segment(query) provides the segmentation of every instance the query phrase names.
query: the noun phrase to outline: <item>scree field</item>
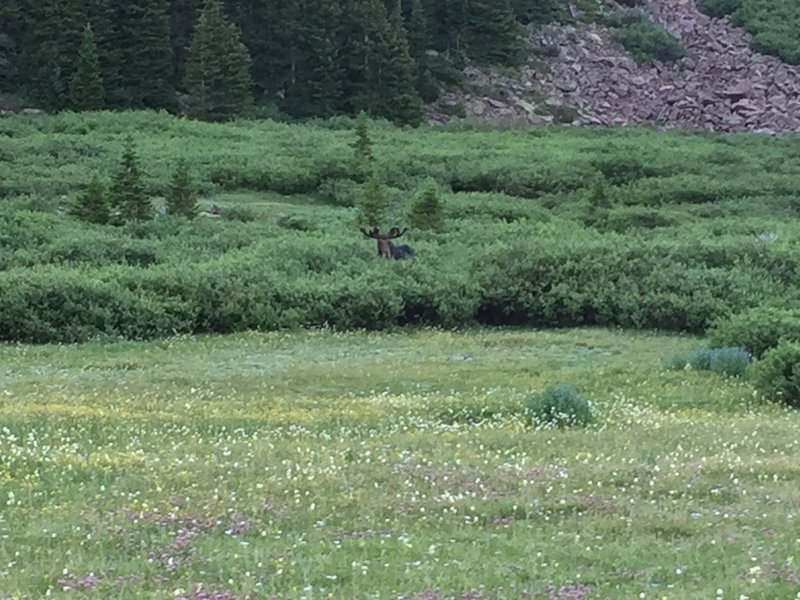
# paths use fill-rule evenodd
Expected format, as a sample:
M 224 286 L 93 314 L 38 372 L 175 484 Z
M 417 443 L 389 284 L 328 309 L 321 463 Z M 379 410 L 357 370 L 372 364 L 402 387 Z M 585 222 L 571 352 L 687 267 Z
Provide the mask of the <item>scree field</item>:
M 4 387 L 0 401 L 0 597 L 7 598 L 449 598 L 763 598 L 795 598 L 800 588 L 799 496 L 800 415 L 755 399 L 750 384 L 714 373 L 665 369 L 666 357 L 697 348 L 697 338 L 588 329 L 545 332 L 496 329 L 454 333 L 430 329 L 391 334 L 314 332 L 255 334 L 72 346 L 8 346 L 0 348 Z M 527 395 L 553 381 L 575 382 L 595 406 L 596 421 L 586 429 L 531 428 L 522 409 Z

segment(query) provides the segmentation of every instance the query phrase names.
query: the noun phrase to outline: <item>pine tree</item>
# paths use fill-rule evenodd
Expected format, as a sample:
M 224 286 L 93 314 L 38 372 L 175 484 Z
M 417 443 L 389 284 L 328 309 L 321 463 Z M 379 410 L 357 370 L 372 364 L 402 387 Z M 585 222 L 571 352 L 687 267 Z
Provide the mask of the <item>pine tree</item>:
M 471 0 L 469 6 L 468 21 L 466 31 L 467 43 L 469 56 L 480 63 L 501 65 L 513 65 L 518 64 L 521 58 L 522 48 L 519 36 L 519 25 L 509 0 Z
M 327 117 L 333 115 L 341 104 L 342 84 L 338 61 L 338 45 L 337 32 L 342 14 L 338 0 L 305 0 L 295 5 L 298 13 L 296 17 L 295 40 L 293 45 L 294 55 L 292 59 L 291 80 L 287 86 L 285 107 L 288 113 L 297 117 L 309 117 L 314 116 Z
M 444 211 L 439 190 L 434 180 L 429 180 L 422 191 L 417 197 L 413 203 L 408 217 L 410 226 L 415 229 L 422 230 L 429 230 L 438 231 L 442 228 L 444 220 Z
M 354 157 L 355 168 L 357 172 L 361 177 L 365 177 L 365 174 L 373 172 L 374 166 L 374 156 L 372 152 L 372 147 L 373 143 L 369 136 L 367 115 L 362 111 L 358 116 L 356 123 L 355 134 L 355 138 L 351 146 L 354 152 Z
M 69 85 L 70 101 L 70 109 L 81 111 L 99 110 L 105 105 L 105 96 L 96 45 L 91 25 L 87 24 L 84 30 L 84 37 L 79 50 L 74 73 Z
M 380 109 L 385 103 L 381 82 L 382 68 L 390 59 L 388 55 L 388 24 L 383 0 L 344 0 L 343 9 L 348 18 L 342 21 L 342 27 L 339 32 L 341 43 L 339 54 L 339 66 L 342 73 L 343 97 L 343 104 L 340 108 L 343 112 L 356 113 L 363 111 L 373 116 L 383 116 Z
M 139 166 L 139 161 L 135 151 L 132 137 L 128 135 L 125 140 L 124 149 L 120 165 L 113 182 L 111 192 L 112 204 L 123 221 L 139 221 L 148 220 L 153 217 L 153 210 L 151 202 L 146 193 L 141 172 Z
M 42 108 L 54 110 L 63 109 L 69 102 L 67 89 L 81 42 L 82 26 L 79 22 L 79 0 L 40 0 L 30 4 L 21 35 L 22 47 L 19 76 L 25 95 Z
M 434 102 L 439 96 L 439 86 L 432 72 L 430 59 L 428 52 L 433 46 L 430 23 L 428 16 L 423 7 L 421 0 L 411 0 L 408 19 L 408 35 L 409 53 L 415 64 L 416 72 L 416 89 L 423 102 Z
M 90 223 L 101 224 L 106 224 L 110 222 L 111 214 L 105 187 L 97 175 L 95 175 L 85 190 L 78 198 L 71 211 L 72 214 L 80 219 Z
M 388 45 L 387 50 L 384 56 L 387 60 L 382 76 L 385 89 L 384 99 L 385 104 L 381 114 L 398 123 L 416 126 L 423 121 L 422 101 L 417 91 L 416 82 L 417 65 L 410 55 L 407 34 L 402 16 L 400 0 L 396 0 L 396 4 L 389 17 L 389 26 L 387 39 Z
M 359 224 L 364 226 L 375 227 L 380 227 L 385 217 L 388 210 L 388 202 L 383 181 L 377 170 L 374 170 L 367 182 L 358 205 L 359 217 Z
M 90 23 L 96 47 L 104 94 L 105 106 L 122 107 L 126 106 L 121 80 L 122 60 L 122 53 L 115 24 L 115 16 L 114 7 L 109 0 L 82 0 L 80 17 L 83 23 Z
M 190 45 L 186 70 L 186 87 L 190 96 L 189 115 L 196 118 L 214 121 L 228 120 L 247 112 L 252 106 L 251 80 L 249 72 L 250 57 L 237 28 L 226 20 L 222 12 L 222 6 L 219 0 L 207 0 L 195 26 Z
M 296 33 L 297 24 L 295 20 L 297 9 L 294 2 L 283 0 L 227 0 L 226 6 L 233 21 L 240 28 L 243 41 L 253 59 L 251 71 L 257 95 L 276 99 L 284 96 L 292 81 L 292 59 L 290 50 L 294 47 L 292 38 Z
M 185 70 L 187 58 L 187 51 L 196 19 L 202 4 L 202 0 L 170 0 L 170 36 L 173 73 L 172 81 L 175 88 L 182 89 L 185 77 Z
M 180 159 L 176 165 L 167 199 L 167 210 L 168 214 L 185 217 L 191 219 L 197 216 L 199 209 L 197 202 L 197 190 L 190 176 L 188 165 L 184 159 Z
M 166 0 L 139 0 L 127 2 L 114 2 L 115 47 L 119 49 L 120 87 L 121 102 L 123 106 L 135 108 L 161 108 L 174 109 L 176 104 L 174 89 L 171 84 L 173 69 L 171 60 L 170 33 L 169 20 Z

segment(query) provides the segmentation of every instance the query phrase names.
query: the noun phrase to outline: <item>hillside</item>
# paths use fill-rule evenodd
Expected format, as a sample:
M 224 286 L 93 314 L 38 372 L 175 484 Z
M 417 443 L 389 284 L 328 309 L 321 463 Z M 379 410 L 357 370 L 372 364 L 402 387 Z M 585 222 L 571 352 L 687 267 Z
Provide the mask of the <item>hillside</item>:
M 701 12 L 694 0 L 651 0 L 641 7 L 646 19 L 662 26 L 679 40 L 687 55 L 673 62 L 652 61 L 638 64 L 615 39 L 615 28 L 592 22 L 564 25 L 530 26 L 528 43 L 533 59 L 514 77 L 494 71 L 468 69 L 469 84 L 465 90 L 447 93 L 427 114 L 432 122 L 451 120 L 456 113 L 469 119 L 506 125 L 525 123 L 561 122 L 589 125 L 651 124 L 668 127 L 711 129 L 726 132 L 762 131 L 767 132 L 791 132 L 800 128 L 800 69 L 752 49 L 752 36 L 732 23 L 728 17 L 715 18 Z M 630 19 L 632 11 L 612 1 L 617 23 Z
M 127 10 L 128 3 L 100 0 L 90 5 L 12 0 L 0 6 L 0 112 L 26 107 L 53 110 L 96 108 L 127 109 L 157 108 L 218 121 L 245 115 L 286 119 L 303 119 L 364 112 L 402 124 L 418 124 L 424 120 L 434 123 L 463 119 L 505 126 L 550 123 L 585 125 L 647 124 L 666 127 L 711 129 L 726 132 L 791 132 L 800 127 L 800 71 L 797 66 L 800 51 L 794 32 L 800 12 L 791 2 L 751 0 L 506 0 L 502 2 L 414 0 L 398 4 L 390 0 L 315 0 L 294 11 L 273 0 L 228 0 L 215 3 L 238 29 L 251 61 L 253 103 L 243 96 L 230 109 L 232 83 L 226 82 L 215 93 L 222 112 L 213 107 L 192 113 L 193 93 L 185 74 L 201 2 L 149 0 L 142 14 Z M 79 63 L 95 92 L 87 98 L 76 80 Z M 356 39 L 371 39 L 370 44 L 353 44 Z M 82 30 L 89 22 L 94 36 Z

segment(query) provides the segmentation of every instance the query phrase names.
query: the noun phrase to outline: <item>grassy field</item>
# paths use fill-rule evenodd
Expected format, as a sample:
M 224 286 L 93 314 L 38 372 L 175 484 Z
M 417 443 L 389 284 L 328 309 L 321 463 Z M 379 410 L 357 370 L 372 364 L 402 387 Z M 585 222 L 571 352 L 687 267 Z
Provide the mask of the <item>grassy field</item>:
M 800 473 L 800 415 L 757 400 L 748 382 L 708 373 L 665 370 L 664 360 L 699 347 L 699 338 L 590 329 L 547 332 L 502 329 L 455 332 L 422 329 L 390 334 L 312 331 L 60 346 L 0 345 L 0 598 L 232 599 L 237 598 L 557 598 L 786 599 L 800 596 L 797 477 Z M 594 404 L 598 420 L 586 430 L 533 429 L 520 411 L 526 396 L 555 382 L 573 383 Z

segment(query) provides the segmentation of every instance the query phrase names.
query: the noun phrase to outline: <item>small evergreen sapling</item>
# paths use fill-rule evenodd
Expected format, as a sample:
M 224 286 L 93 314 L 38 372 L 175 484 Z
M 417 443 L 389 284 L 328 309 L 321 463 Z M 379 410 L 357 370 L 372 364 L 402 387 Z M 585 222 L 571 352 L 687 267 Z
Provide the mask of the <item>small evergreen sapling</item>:
M 78 198 L 71 210 L 71 214 L 86 222 L 97 224 L 106 224 L 110 222 L 111 217 L 109 205 L 105 187 L 96 174 L 84 191 Z
M 409 224 L 413 229 L 438 231 L 442 229 L 444 218 L 444 212 L 439 190 L 434 180 L 428 180 L 422 192 L 418 194 L 412 205 L 409 215 Z
M 132 137 L 128 135 L 125 141 L 125 145 L 120 165 L 113 181 L 111 192 L 111 204 L 117 211 L 121 219 L 125 221 L 139 221 L 148 220 L 153 217 L 153 208 L 144 186 L 137 156 L 135 150 Z
M 380 226 L 386 215 L 388 208 L 388 202 L 383 181 L 379 173 L 375 169 L 367 182 L 358 205 L 359 213 L 359 225 L 363 226 L 367 226 L 375 228 Z
M 372 150 L 373 143 L 369 135 L 368 126 L 368 116 L 362 111 L 358 116 L 356 123 L 355 134 L 355 139 L 351 146 L 354 152 L 354 160 L 356 171 L 360 173 L 364 177 L 373 170 L 374 158 Z
M 197 189 L 191 177 L 187 163 L 184 159 L 180 159 L 177 164 L 173 176 L 167 199 L 167 214 L 184 217 L 191 219 L 197 216 L 199 209 L 197 202 Z

